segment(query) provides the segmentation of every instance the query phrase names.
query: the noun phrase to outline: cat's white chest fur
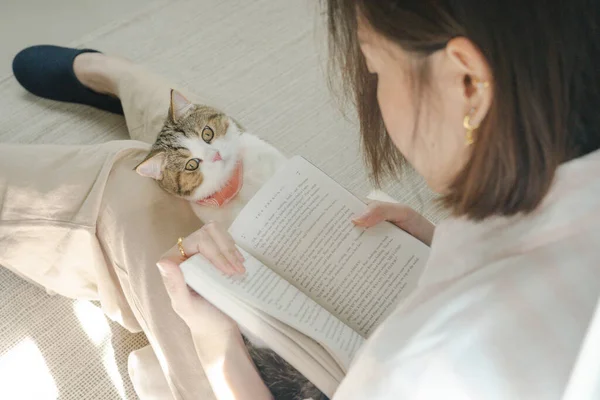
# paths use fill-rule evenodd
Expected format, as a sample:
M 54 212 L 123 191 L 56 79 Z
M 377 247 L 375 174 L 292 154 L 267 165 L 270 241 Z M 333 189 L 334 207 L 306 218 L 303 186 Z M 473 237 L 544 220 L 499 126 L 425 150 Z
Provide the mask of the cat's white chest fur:
M 241 210 L 254 195 L 258 190 L 275 172 L 284 162 L 286 159 L 281 152 L 269 144 L 263 141 L 253 134 L 247 132 L 240 135 L 241 155 L 243 166 L 243 183 L 239 193 L 230 202 L 223 206 L 219 207 L 212 207 L 191 203 L 193 211 L 204 223 L 214 221 L 226 228 L 230 226 Z

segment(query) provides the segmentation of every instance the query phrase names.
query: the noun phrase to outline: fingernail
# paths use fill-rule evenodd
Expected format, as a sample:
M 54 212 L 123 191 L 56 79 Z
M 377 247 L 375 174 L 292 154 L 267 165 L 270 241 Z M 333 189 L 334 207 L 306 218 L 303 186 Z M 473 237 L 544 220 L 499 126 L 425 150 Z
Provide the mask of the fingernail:
M 237 263 L 238 262 L 231 262 L 228 264 L 234 275 L 239 273 L 239 267 Z
M 237 274 L 239 271 L 239 270 L 238 266 L 234 263 L 230 263 L 228 264 L 230 269 L 232 270 L 233 274 Z
M 350 221 L 354 224 L 357 225 L 361 225 L 367 222 L 366 221 L 366 220 L 362 218 L 354 218 Z
M 242 262 L 246 260 L 245 259 L 241 252 L 240 251 L 236 249 L 236 253 L 237 257 L 241 263 Z
M 245 273 L 246 271 L 245 267 L 242 262 L 240 262 L 237 264 L 237 268 L 240 273 Z
M 233 275 L 237 274 L 239 271 L 239 266 L 238 268 L 237 263 L 231 262 L 229 262 L 228 265 L 231 270 Z
M 368 213 L 366 212 L 359 214 L 353 216 L 352 219 L 353 222 L 364 222 L 364 221 L 368 215 Z

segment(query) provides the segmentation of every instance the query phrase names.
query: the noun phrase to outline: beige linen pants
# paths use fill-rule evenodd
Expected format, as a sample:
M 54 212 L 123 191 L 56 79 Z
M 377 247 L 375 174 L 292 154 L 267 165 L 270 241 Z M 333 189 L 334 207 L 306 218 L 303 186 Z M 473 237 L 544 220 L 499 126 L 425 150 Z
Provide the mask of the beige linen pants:
M 189 329 L 173 310 L 155 263 L 166 250 L 175 244 L 178 237 L 189 234 L 201 226 L 188 203 L 165 193 L 152 180 L 139 177 L 133 169 L 147 153 L 168 112 L 170 86 L 157 77 L 137 66 L 133 66 L 118 77 L 118 90 L 124 109 L 131 140 L 109 142 L 101 145 L 80 146 L 28 145 L 0 145 L 0 264 L 21 276 L 59 294 L 72 298 L 100 300 L 104 311 L 108 316 L 133 332 L 144 330 L 160 362 L 174 398 L 181 399 L 204 399 L 213 397 L 194 349 Z

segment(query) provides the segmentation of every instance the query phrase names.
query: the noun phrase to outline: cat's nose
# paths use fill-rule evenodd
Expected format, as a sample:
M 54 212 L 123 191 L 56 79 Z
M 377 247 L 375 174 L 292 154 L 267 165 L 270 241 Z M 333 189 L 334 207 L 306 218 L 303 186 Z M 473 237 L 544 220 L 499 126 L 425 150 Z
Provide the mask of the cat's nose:
M 214 156 L 212 160 L 212 162 L 214 162 L 221 161 L 222 159 L 220 152 L 217 151 Z

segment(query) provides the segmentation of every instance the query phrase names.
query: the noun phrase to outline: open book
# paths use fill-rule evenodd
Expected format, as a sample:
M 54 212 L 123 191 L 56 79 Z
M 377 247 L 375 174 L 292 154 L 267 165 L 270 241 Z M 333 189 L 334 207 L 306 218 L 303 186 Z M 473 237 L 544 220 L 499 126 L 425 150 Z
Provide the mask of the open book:
M 187 284 L 236 321 L 247 331 L 259 338 L 301 372 L 327 395 L 332 396 L 360 347 L 373 331 L 415 287 L 429 253 L 429 247 L 388 222 L 366 229 L 353 226 L 351 217 L 364 211 L 366 205 L 302 157 L 293 157 L 285 163 L 248 203 L 236 218 L 229 231 L 246 259 L 245 265 L 247 272 L 243 277 L 226 277 L 199 254 L 181 264 Z

